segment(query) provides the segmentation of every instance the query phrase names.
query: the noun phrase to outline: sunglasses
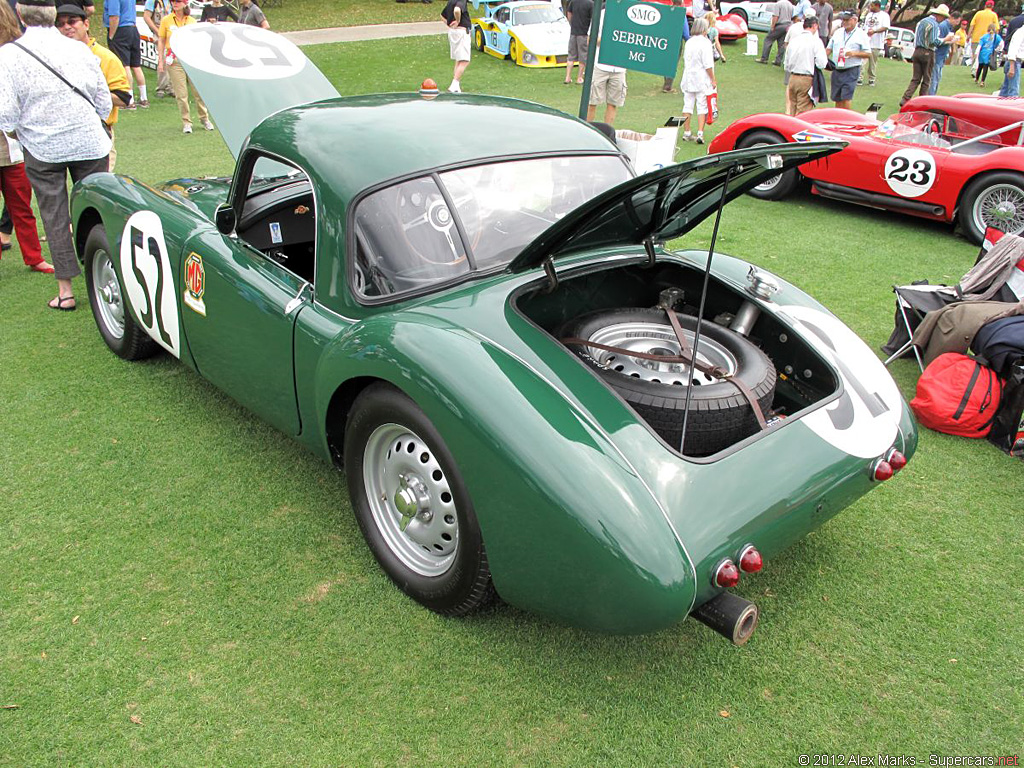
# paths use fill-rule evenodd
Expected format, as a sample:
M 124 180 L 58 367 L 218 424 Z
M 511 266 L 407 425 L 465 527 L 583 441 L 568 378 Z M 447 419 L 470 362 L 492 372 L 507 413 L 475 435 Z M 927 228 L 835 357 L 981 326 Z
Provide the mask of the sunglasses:
M 59 29 L 65 26 L 74 26 L 77 24 L 82 22 L 82 19 L 78 17 L 65 17 L 63 18 L 58 18 L 55 23 L 55 27 Z

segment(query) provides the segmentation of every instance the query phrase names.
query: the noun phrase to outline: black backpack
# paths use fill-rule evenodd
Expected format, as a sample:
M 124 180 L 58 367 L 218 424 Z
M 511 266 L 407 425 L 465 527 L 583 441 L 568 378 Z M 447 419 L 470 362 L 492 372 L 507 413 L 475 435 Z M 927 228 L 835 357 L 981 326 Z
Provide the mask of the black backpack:
M 1024 314 L 994 320 L 987 323 L 977 332 L 971 344 L 971 348 L 976 355 L 987 360 L 989 366 L 1002 376 L 1008 376 L 1011 368 L 1020 358 L 1024 358 Z
M 1024 316 L 1013 316 L 992 321 L 984 325 L 977 333 L 971 346 L 978 355 L 984 357 L 1003 379 L 1005 385 L 1003 398 L 987 437 L 990 441 L 1006 452 L 1024 459 Z

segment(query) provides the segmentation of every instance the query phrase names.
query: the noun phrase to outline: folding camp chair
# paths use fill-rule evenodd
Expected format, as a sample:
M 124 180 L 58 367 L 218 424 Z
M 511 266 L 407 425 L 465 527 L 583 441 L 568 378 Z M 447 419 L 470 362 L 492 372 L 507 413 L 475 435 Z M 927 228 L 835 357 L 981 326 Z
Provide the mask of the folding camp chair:
M 912 351 L 923 373 L 924 365 L 920 352 L 913 342 L 914 332 L 926 314 L 959 300 L 955 288 L 949 286 L 922 283 L 903 286 L 893 286 L 893 290 L 896 295 L 896 314 L 894 330 L 886 344 L 881 349 L 891 355 L 883 363 L 887 366 Z
M 922 282 L 892 288 L 897 298 L 893 332 L 881 350 L 890 355 L 883 363 L 887 366 L 895 360 L 913 352 L 922 371 L 925 367 L 919 350 L 913 343 L 914 332 L 927 312 L 938 310 L 949 304 L 963 300 L 960 283 L 955 286 L 932 285 Z M 985 255 L 1004 235 L 1003 231 L 988 227 L 974 267 L 981 262 Z M 1013 287 L 1005 285 L 991 298 L 1006 301 L 1016 301 L 1020 299 Z

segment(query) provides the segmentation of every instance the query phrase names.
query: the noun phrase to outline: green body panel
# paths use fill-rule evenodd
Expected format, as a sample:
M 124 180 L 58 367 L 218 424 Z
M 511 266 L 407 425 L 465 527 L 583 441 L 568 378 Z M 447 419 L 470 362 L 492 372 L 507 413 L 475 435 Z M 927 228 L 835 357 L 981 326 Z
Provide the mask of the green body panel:
M 639 476 L 585 411 L 519 358 L 489 341 L 488 332 L 474 333 L 448 319 L 488 313 L 470 292 L 425 312 L 386 313 L 353 326 L 318 356 L 318 333 L 331 321 L 324 316 L 310 324 L 305 310 L 298 321 L 297 364 L 300 381 L 316 384 L 300 388 L 300 401 L 306 406 L 311 396 L 315 413 L 324 413 L 339 377 L 369 376 L 390 382 L 414 399 L 439 430 L 453 454 L 477 511 L 496 587 L 506 601 L 581 626 L 616 632 L 642 632 L 669 625 L 685 616 L 693 602 L 694 586 L 691 565 Z M 303 376 L 316 358 L 315 375 Z
M 250 134 L 249 147 L 275 154 L 305 169 L 318 191 L 329 190 L 346 204 L 357 195 L 378 184 L 440 168 L 496 157 L 533 155 L 545 153 L 588 152 L 619 153 L 599 131 L 552 108 L 530 102 L 502 97 L 443 94 L 428 100 L 417 95 L 396 93 L 331 99 L 285 110 L 268 117 Z M 500 141 L 496 140 L 494 130 L 497 124 L 502 128 Z
M 715 595 L 710 576 L 718 562 L 753 542 L 768 558 L 805 535 L 872 488 L 868 461 L 831 447 L 797 419 L 712 462 L 685 459 L 670 449 L 606 386 L 555 340 L 513 310 L 510 299 L 520 288 L 543 278 L 537 270 L 512 277 L 505 274 L 419 301 L 380 310 L 372 319 L 345 320 L 319 307 L 302 311 L 297 328 L 296 371 L 308 445 L 327 455 L 327 438 L 318 428 L 339 380 L 370 375 L 390 382 L 414 398 L 442 433 L 463 473 L 483 530 L 496 586 L 507 602 L 582 626 L 618 632 L 652 631 L 680 620 L 691 608 Z M 715 275 L 740 288 L 750 264 L 716 254 Z M 913 455 L 917 431 L 905 405 L 900 416 L 904 453 Z M 805 293 L 781 281 L 788 302 L 827 311 Z M 600 260 L 611 266 L 641 257 L 637 251 L 606 256 Z M 678 259 L 695 266 L 704 263 L 705 253 L 677 254 Z M 571 260 L 567 267 L 595 263 L 592 255 Z
M 172 198 L 191 207 L 202 216 L 212 222 L 217 206 L 226 201 L 230 187 L 231 178 L 183 178 L 169 181 L 159 186 L 160 190 L 166 193 Z
M 285 308 L 297 295 L 304 282 L 240 240 L 223 236 L 211 225 L 201 230 L 186 242 L 182 252 L 186 257 L 191 253 L 201 254 L 205 271 L 204 314 L 194 311 L 186 302 L 182 310 L 182 322 L 197 369 L 206 378 L 279 429 L 293 436 L 300 432 L 293 369 L 293 333 L 296 311 L 285 313 Z
M 511 98 L 444 94 L 430 100 L 411 94 L 388 94 L 332 99 L 290 109 L 272 115 L 253 131 L 243 153 L 253 150 L 286 160 L 309 175 L 316 197 L 318 242 L 337 244 L 340 250 L 345 248 L 349 208 L 360 194 L 398 178 L 420 175 L 435 168 L 445 168 L 490 158 L 531 156 L 548 153 L 620 154 L 618 149 L 593 127 L 548 107 Z M 327 308 L 343 314 L 363 312 L 348 290 L 321 291 L 319 299 Z M 318 256 L 316 282 L 320 286 L 337 285 L 334 260 Z M 495 125 L 501 126 L 501 141 L 495 140 Z M 343 147 L 359 147 L 359 151 L 340 152 Z
M 495 120 L 502 119 L 517 154 L 572 151 L 613 152 L 610 144 L 591 128 L 545 108 L 501 99 L 442 97 L 431 102 L 406 95 L 335 100 L 287 110 L 263 121 L 248 144 L 304 168 L 313 184 L 317 221 L 316 284 L 333 286 L 284 309 L 299 292 L 302 281 L 213 227 L 210 217 L 229 189 L 224 180 L 181 179 L 158 190 L 121 177 L 98 173 L 75 186 L 71 206 L 80 250 L 91 225 L 103 222 L 113 250 L 118 251 L 126 220 L 137 211 L 155 211 L 163 228 L 181 320 L 181 358 L 245 405 L 329 460 L 336 453 L 344 427 L 340 393 L 354 394 L 368 380 L 388 381 L 411 397 L 437 427 L 463 476 L 483 532 L 495 585 L 505 601 L 579 626 L 615 632 L 645 632 L 669 626 L 714 594 L 709 575 L 718 561 L 752 542 L 769 558 L 870 489 L 869 459 L 835 448 L 807 425 L 812 418 L 838 406 L 841 390 L 767 433 L 749 438 L 711 460 L 685 459 L 663 442 L 590 368 L 514 306 L 518 293 L 548 280 L 540 267 L 484 276 L 421 298 L 372 307 L 360 305 L 338 277 L 344 269 L 346 211 L 355 195 L 391 178 L 487 157 Z M 583 270 L 615 269 L 646 260 L 643 249 L 632 245 L 564 256 L 556 267 L 563 281 Z M 193 251 L 202 256 L 206 274 L 205 317 L 184 304 L 184 259 Z M 782 319 L 802 308 L 828 314 L 815 300 L 782 280 L 784 303 L 763 308 Z M 742 293 L 749 263 L 716 254 L 713 273 L 717 281 Z M 916 430 L 905 403 L 900 400 L 900 447 L 909 458 L 916 447 Z M 658 255 L 693 271 L 704 267 L 704 253 Z M 364 151 L 338 154 L 348 142 Z M 338 129 L 339 109 L 348 115 Z

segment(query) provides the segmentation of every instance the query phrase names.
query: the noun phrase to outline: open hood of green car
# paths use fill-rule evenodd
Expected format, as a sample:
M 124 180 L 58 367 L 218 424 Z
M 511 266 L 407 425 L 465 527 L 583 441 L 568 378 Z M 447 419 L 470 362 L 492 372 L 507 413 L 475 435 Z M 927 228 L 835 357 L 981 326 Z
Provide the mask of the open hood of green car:
M 557 258 L 584 250 L 621 245 L 639 245 L 646 241 L 663 242 L 682 236 L 716 211 L 728 178 L 727 202 L 787 169 L 839 151 L 847 145 L 844 141 L 829 141 L 759 147 L 712 155 L 668 167 L 634 178 L 611 189 L 571 212 L 532 241 L 508 266 L 508 271 L 517 272 L 536 267 L 548 258 Z
M 233 23 L 196 23 L 177 29 L 171 37 L 171 48 L 210 111 L 225 142 L 236 160 L 243 144 L 251 131 L 267 117 L 289 107 L 338 96 L 338 91 L 293 43 L 281 36 L 258 27 Z

